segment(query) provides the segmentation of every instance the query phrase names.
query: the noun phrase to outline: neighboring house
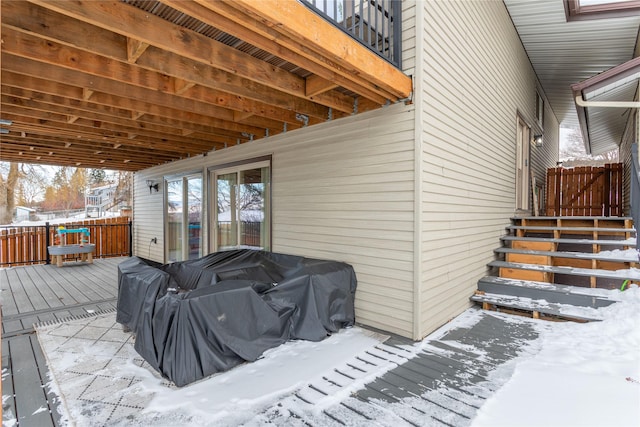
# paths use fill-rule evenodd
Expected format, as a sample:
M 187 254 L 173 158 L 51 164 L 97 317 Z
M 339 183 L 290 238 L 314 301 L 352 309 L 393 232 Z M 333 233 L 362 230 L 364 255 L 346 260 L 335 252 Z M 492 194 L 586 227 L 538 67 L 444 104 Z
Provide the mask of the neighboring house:
M 91 188 L 85 195 L 85 213 L 87 218 L 98 218 L 104 216 L 106 212 L 114 207 L 116 203 L 114 196 L 117 186 L 116 184 L 107 184 L 100 186 Z
M 16 222 L 24 221 L 35 220 L 35 218 L 36 210 L 31 208 L 20 206 L 16 206 L 15 209 L 14 217 Z
M 532 213 L 533 195 L 543 192 L 546 169 L 557 165 L 560 124 L 579 126 L 571 85 L 634 58 L 640 21 L 635 4 L 614 16 L 600 15 L 608 6 L 581 6 L 580 0 L 428 1 L 365 1 L 325 2 L 281 0 L 213 2 L 124 0 L 120 2 L 5 2 L 3 6 L 3 115 L 13 121 L 3 139 L 3 159 L 134 170 L 133 223 L 133 253 L 161 262 L 183 259 L 229 247 L 258 247 L 278 252 L 344 261 L 353 265 L 357 274 L 356 315 L 360 323 L 415 339 L 422 338 L 467 308 L 471 296 L 512 216 Z M 248 231 L 242 212 L 259 212 L 260 226 Z M 597 153 L 622 143 L 615 137 L 604 143 L 587 147 Z M 625 143 L 636 140 L 637 128 L 627 128 Z M 318 15 L 302 5 L 334 8 Z M 586 121 L 599 128 L 604 126 L 593 118 Z M 621 152 L 630 162 L 626 144 Z M 342 30 L 327 23 L 331 17 Z M 356 39 L 372 45 L 365 49 Z

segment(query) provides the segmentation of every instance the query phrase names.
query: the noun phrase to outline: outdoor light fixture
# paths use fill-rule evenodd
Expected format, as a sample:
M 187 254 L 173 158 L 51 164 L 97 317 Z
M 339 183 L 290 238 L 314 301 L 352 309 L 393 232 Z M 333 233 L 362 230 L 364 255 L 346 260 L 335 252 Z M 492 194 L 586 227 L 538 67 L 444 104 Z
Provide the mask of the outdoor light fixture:
M 149 188 L 150 192 L 151 195 L 152 193 L 152 189 L 156 189 L 155 190 L 157 193 L 159 190 L 159 184 L 154 181 L 155 180 L 146 180 L 146 183 Z
M 532 140 L 533 144 L 537 147 L 541 147 L 543 144 L 543 135 L 541 134 L 537 134 L 536 136 L 535 134 Z

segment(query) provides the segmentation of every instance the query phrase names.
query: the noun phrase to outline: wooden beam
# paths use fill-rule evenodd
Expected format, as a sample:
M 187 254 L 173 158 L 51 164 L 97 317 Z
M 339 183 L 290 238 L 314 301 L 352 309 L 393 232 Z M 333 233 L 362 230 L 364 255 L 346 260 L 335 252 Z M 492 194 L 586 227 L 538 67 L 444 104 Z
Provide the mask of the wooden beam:
M 173 92 L 177 95 L 181 95 L 188 91 L 190 89 L 195 86 L 195 83 L 179 78 L 174 77 L 172 80 L 173 82 Z
M 234 121 L 237 122 L 241 122 L 252 116 L 253 116 L 253 114 L 249 112 L 236 112 L 238 111 L 234 112 Z
M 94 93 L 94 91 L 90 89 L 86 88 L 83 88 L 83 92 L 82 99 L 86 101 L 90 100 L 90 99 Z
M 81 1 L 72 3 L 44 0 L 32 0 L 43 7 L 116 33 L 142 41 L 158 48 L 209 67 L 213 66 L 237 78 L 243 78 L 300 98 L 304 98 L 304 80 L 300 77 L 205 36 L 190 31 L 128 5 L 121 3 L 105 6 L 104 2 Z M 338 110 L 349 104 L 344 94 L 339 96 L 327 97 L 326 100 L 333 104 L 339 101 L 339 105 L 327 105 Z M 138 60 L 138 64 L 144 64 L 151 48 Z M 322 104 L 323 99 L 319 98 L 314 101 Z M 384 104 L 384 99 L 380 98 L 380 102 Z M 303 114 L 311 115 L 308 111 Z M 234 84 L 236 88 L 242 87 Z
M 168 76 L 144 69 L 127 63 L 114 61 L 50 41 L 42 43 L 34 36 L 3 27 L 4 52 L 67 69 L 70 72 L 78 72 L 115 81 L 161 93 L 173 95 Z M 260 102 L 235 96 L 222 92 L 195 86 L 189 93 L 188 100 L 194 100 L 213 105 L 239 111 L 250 111 L 254 114 L 281 121 L 285 121 L 292 124 L 297 122 L 296 118 L 297 112 L 274 107 Z
M 186 2 L 178 0 L 165 0 L 164 3 L 188 15 L 195 16 L 200 20 L 255 46 L 314 73 L 330 81 L 336 81 L 339 85 L 374 101 L 379 105 L 384 104 L 388 98 L 388 94 L 366 81 L 346 78 L 335 70 L 333 62 L 320 60 L 319 65 L 314 53 L 311 59 L 289 48 L 283 48 L 282 41 L 276 39 L 286 37 L 278 33 L 259 19 L 250 20 L 251 25 L 247 25 L 248 20 L 247 15 L 222 2 L 218 1 L 199 5 L 192 2 Z M 317 95 L 313 100 L 340 110 L 334 106 L 328 104 L 324 95 Z M 333 28 L 333 32 L 340 30 Z
M 149 46 L 149 44 L 129 37 L 126 38 L 127 56 L 127 61 L 131 63 L 135 63 L 138 59 L 146 50 Z
M 299 2 L 287 0 L 263 0 L 259 1 L 245 0 L 225 0 L 224 3 L 239 10 L 247 15 L 244 26 L 251 26 L 255 22 L 265 22 L 280 34 L 285 35 L 291 40 L 295 40 L 297 44 L 285 46 L 301 54 L 306 54 L 309 59 L 314 59 L 314 55 L 308 55 L 307 48 L 319 53 L 323 59 L 333 61 L 341 66 L 336 68 L 344 77 L 370 82 L 394 95 L 398 99 L 408 98 L 412 91 L 411 79 L 388 62 L 380 58 L 365 47 Z M 203 0 L 195 0 L 207 7 L 219 2 L 211 2 Z M 318 63 L 323 60 L 318 58 Z
M 275 90 L 232 73 L 213 68 L 210 64 L 194 61 L 179 55 L 150 46 L 143 57 L 137 60 L 137 65 L 147 69 L 156 71 L 198 84 L 274 105 L 286 109 L 293 109 L 307 115 L 323 118 L 327 116 L 326 108 L 321 108 L 313 102 L 322 104 L 323 100 L 311 102 L 302 100 L 292 101 L 291 95 Z M 121 47 L 125 41 L 125 37 L 87 23 L 71 19 L 56 12 L 22 2 L 13 2 L 12 17 L 5 19 L 3 25 L 13 29 L 42 37 L 56 42 L 120 61 L 127 62 L 128 56 Z M 348 113 L 352 101 L 351 97 L 337 93 L 323 98 L 328 107 Z M 88 38 L 85 34 L 92 34 L 93 38 Z M 23 6 L 17 8 L 18 3 Z
M 135 100 L 120 98 L 116 96 L 97 92 L 89 104 L 81 100 L 82 89 L 69 85 L 18 74 L 4 70 L 3 75 L 2 93 L 23 98 L 76 108 L 83 111 L 98 112 L 107 114 L 122 118 L 130 118 L 141 122 L 181 128 L 187 128 L 207 134 L 222 135 L 228 135 L 236 138 L 241 132 L 249 132 L 259 138 L 264 136 L 264 128 L 238 124 L 231 121 L 222 120 L 212 117 Z M 216 114 L 215 108 L 211 113 Z
M 305 87 L 305 92 L 306 96 L 311 97 L 338 87 L 336 83 L 325 79 L 316 75 L 311 75 L 305 79 L 306 84 Z

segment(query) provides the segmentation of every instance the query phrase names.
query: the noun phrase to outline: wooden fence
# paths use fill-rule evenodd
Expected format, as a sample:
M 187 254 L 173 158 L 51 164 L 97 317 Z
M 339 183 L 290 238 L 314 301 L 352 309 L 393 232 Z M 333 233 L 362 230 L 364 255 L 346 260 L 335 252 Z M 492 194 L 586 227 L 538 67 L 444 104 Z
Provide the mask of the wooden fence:
M 553 168 L 547 169 L 546 190 L 546 216 L 622 216 L 624 211 L 623 200 L 623 163 L 616 163 L 598 167 Z
M 69 229 L 85 227 L 89 229 L 90 234 L 89 243 L 95 244 L 94 258 L 118 257 L 131 255 L 131 223 L 129 217 L 115 217 L 111 218 L 79 221 L 61 224 L 48 224 L 37 226 L 5 226 L 0 229 L 0 267 L 46 263 L 50 264 L 50 257 L 46 247 L 56 243 L 56 232 L 59 225 Z M 74 244 L 79 243 L 80 233 L 68 233 L 66 237 L 66 244 Z M 74 259 L 75 255 L 69 255 L 67 259 Z

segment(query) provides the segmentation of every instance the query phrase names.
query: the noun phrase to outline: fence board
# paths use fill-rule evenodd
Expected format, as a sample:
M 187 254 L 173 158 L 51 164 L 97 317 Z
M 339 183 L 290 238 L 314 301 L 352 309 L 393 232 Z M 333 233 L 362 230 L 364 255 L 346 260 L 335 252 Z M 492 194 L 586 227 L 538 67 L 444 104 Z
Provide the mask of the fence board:
M 0 266 L 24 265 L 48 263 L 47 244 L 55 245 L 57 241 L 56 235 L 58 227 L 63 226 L 68 229 L 85 227 L 89 229 L 90 235 L 89 242 L 97 245 L 94 254 L 94 258 L 128 256 L 130 252 L 130 233 L 128 228 L 132 226 L 129 217 L 116 217 L 111 218 L 79 221 L 53 225 L 47 224 L 43 226 L 5 226 L 0 229 Z M 66 244 L 76 244 L 80 242 L 80 233 L 69 233 L 65 236 Z M 68 255 L 65 259 L 74 260 L 76 255 Z
M 569 169 L 563 168 L 551 168 L 547 170 L 546 211 L 546 216 L 622 216 L 624 212 L 623 199 L 623 163 L 607 164 L 602 167 L 578 167 Z

